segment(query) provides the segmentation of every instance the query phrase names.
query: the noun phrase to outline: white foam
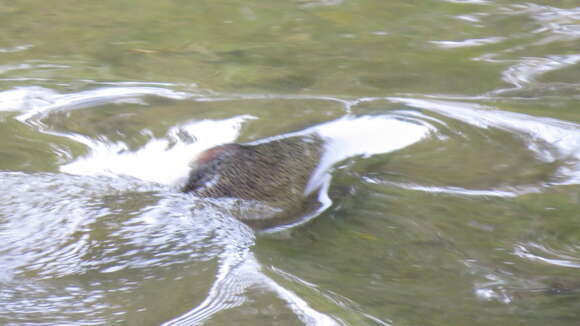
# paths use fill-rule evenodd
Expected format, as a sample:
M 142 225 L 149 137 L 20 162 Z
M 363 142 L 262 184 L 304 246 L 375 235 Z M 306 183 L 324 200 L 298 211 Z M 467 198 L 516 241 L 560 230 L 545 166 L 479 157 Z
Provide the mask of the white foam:
M 59 94 L 52 90 L 40 87 L 20 87 L 17 88 L 0 92 L 0 111 L 17 112 L 25 112 L 29 109 L 46 104 L 49 99 Z
M 86 145 L 91 150 L 88 154 L 60 167 L 62 172 L 80 175 L 123 175 L 168 185 L 177 185 L 186 178 L 190 170 L 189 163 L 199 152 L 217 145 L 235 141 L 238 135 L 243 122 L 254 117 L 247 115 L 219 121 L 207 120 L 190 122 L 170 129 L 166 138 L 153 138 L 144 146 L 136 151 L 130 151 L 127 144 L 120 142 L 112 143 L 75 134 L 58 134 Z M 426 137 L 430 132 L 432 127 L 424 124 L 401 120 L 394 116 L 379 116 L 347 117 L 329 122 L 297 132 L 258 141 L 258 143 L 295 135 L 317 133 L 325 139 L 324 154 L 306 190 L 306 194 L 321 188 L 324 183 L 331 182 L 327 174 L 333 165 L 347 158 L 360 155 L 366 157 L 382 153 L 386 153 L 406 147 Z M 179 137 L 180 132 L 197 140 L 189 143 Z
M 62 172 L 80 175 L 124 175 L 168 185 L 174 185 L 180 183 L 188 174 L 190 169 L 189 162 L 200 152 L 211 147 L 221 144 L 234 141 L 237 137 L 243 122 L 254 117 L 243 115 L 224 120 L 206 120 L 190 122 L 170 129 L 166 138 L 153 138 L 145 146 L 134 152 L 129 151 L 128 146 L 123 143 L 107 143 L 91 139 L 83 136 L 66 134 L 70 138 L 86 145 L 91 149 L 89 154 L 60 167 Z M 197 140 L 189 143 L 179 138 L 181 132 Z
M 414 122 L 409 116 L 408 120 L 401 120 L 395 116 L 382 115 L 378 116 L 346 117 L 307 130 L 315 131 L 326 140 L 325 151 L 304 193 L 308 194 L 319 188 L 326 178 L 325 176 L 333 165 L 350 157 L 358 156 L 369 157 L 373 155 L 387 153 L 407 147 L 427 137 L 430 133 L 435 131 L 432 127 L 418 120 Z

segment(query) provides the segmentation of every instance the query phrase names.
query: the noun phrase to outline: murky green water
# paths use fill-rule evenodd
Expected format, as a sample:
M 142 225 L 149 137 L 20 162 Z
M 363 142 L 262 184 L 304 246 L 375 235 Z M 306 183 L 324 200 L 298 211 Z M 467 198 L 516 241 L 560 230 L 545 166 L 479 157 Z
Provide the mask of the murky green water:
M 0 1 L 0 325 L 578 325 L 580 321 L 580 3 L 570 0 L 529 2 L 473 0 L 424 1 L 318 0 L 274 1 Z M 301 225 L 273 233 L 255 232 L 233 218 L 231 202 L 197 200 L 176 190 L 176 185 L 187 172 L 187 161 L 202 148 L 230 141 L 252 141 L 312 127 L 328 137 L 334 161 L 330 186 L 319 198 L 330 207 Z

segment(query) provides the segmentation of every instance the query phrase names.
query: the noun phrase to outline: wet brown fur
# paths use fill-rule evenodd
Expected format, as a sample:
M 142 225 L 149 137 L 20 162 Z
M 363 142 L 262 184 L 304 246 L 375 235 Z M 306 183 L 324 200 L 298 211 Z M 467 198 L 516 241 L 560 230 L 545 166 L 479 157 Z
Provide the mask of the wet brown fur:
M 318 164 L 322 153 L 323 141 L 317 134 L 305 136 L 296 136 L 274 140 L 258 144 L 225 144 L 207 150 L 199 154 L 195 161 L 187 183 L 183 189 L 184 192 L 191 192 L 200 197 L 220 198 L 224 197 L 258 201 L 267 203 L 273 207 L 286 211 L 292 211 L 303 206 L 305 189 L 312 173 Z

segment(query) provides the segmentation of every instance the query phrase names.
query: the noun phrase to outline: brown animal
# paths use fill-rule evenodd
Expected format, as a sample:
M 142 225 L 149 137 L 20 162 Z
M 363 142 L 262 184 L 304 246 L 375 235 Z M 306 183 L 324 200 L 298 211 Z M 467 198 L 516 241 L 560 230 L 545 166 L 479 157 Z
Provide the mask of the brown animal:
M 323 151 L 323 141 L 321 137 L 315 134 L 283 138 L 255 144 L 225 144 L 211 148 L 199 154 L 192 164 L 192 170 L 183 191 L 192 193 L 200 197 L 223 198 L 236 198 L 248 201 L 257 201 L 260 205 L 264 204 L 277 214 L 242 214 L 239 218 L 252 226 L 261 227 L 269 227 L 300 216 L 300 212 L 304 212 L 308 205 L 304 193 L 311 176 L 318 164 Z

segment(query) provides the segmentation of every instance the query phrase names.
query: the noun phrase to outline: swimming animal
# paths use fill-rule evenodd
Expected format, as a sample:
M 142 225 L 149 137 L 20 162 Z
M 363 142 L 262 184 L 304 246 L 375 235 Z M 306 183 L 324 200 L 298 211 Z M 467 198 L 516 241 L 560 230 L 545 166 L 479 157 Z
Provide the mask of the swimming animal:
M 278 224 L 288 219 L 300 217 L 300 212 L 307 209 L 308 203 L 305 191 L 313 172 L 318 165 L 323 152 L 324 141 L 317 133 L 305 135 L 293 136 L 249 144 L 243 144 L 231 143 L 217 146 L 206 150 L 197 155 L 191 164 L 192 168 L 187 181 L 182 190 L 203 198 L 233 198 L 242 200 L 263 209 L 243 212 L 238 218 L 252 226 L 265 227 Z

